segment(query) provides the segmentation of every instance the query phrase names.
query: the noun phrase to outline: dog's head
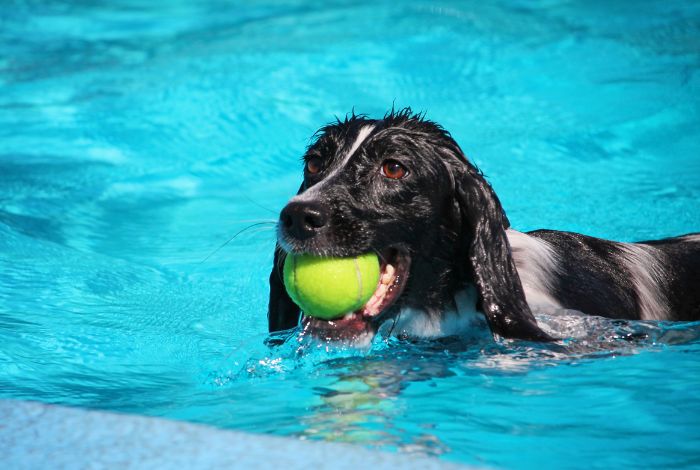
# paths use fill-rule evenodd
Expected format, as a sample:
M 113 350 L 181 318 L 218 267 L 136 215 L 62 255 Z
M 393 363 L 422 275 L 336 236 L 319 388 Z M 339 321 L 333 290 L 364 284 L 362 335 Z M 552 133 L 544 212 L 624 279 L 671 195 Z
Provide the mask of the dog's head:
M 437 318 L 453 304 L 455 293 L 471 284 L 477 287 L 480 305 L 494 333 L 504 336 L 531 339 L 547 339 L 537 326 L 527 305 L 505 233 L 508 221 L 496 196 L 479 171 L 466 158 L 449 133 L 436 124 L 406 110 L 387 114 L 381 121 L 355 115 L 322 128 L 304 156 L 304 180 L 298 193 L 281 212 L 274 269 L 271 275 L 270 331 L 296 327 L 300 313 L 284 292 L 279 271 L 284 254 L 289 252 L 344 257 L 375 251 L 380 256 L 382 278 L 375 294 L 366 307 L 335 322 L 304 318 L 305 328 L 321 336 L 337 339 L 375 333 L 380 324 L 394 317 L 404 308 Z

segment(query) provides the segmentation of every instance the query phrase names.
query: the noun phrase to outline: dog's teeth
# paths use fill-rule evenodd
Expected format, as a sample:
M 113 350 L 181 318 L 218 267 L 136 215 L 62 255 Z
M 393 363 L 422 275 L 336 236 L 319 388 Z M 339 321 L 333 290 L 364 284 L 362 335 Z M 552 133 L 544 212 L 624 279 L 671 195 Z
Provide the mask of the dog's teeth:
M 378 314 L 380 310 L 380 307 L 388 292 L 390 291 L 395 280 L 396 268 L 390 264 L 386 264 L 383 268 L 379 284 L 373 295 L 365 305 L 363 309 L 364 314 L 372 316 Z
M 350 312 L 346 314 L 345 314 L 343 318 L 343 320 L 350 320 L 354 318 L 355 316 L 355 312 Z
M 374 297 L 365 305 L 364 310 L 365 314 L 372 316 L 377 314 L 379 309 L 378 309 L 380 302 L 376 297 Z
M 396 270 L 395 269 L 392 265 L 388 264 L 387 264 L 381 277 L 381 284 L 387 285 L 390 284 L 394 276 Z
M 375 315 L 379 312 L 379 308 L 389 288 L 390 287 L 384 284 L 380 284 L 376 291 L 370 299 L 365 305 L 363 309 L 365 313 L 371 315 Z
M 371 314 L 375 314 L 378 309 L 379 305 L 380 305 L 383 298 L 383 297 L 379 295 L 376 291 L 375 293 L 370 299 L 367 303 L 364 308 L 365 311 Z

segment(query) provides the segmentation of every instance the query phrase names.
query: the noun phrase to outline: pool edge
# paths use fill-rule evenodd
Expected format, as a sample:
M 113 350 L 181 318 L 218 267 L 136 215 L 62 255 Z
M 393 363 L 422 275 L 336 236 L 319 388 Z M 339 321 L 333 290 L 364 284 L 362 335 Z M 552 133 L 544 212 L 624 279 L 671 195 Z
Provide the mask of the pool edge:
M 6 468 L 173 468 L 252 468 L 283 464 L 285 470 L 308 467 L 341 469 L 374 468 L 466 469 L 470 467 L 429 457 L 377 451 L 349 444 L 312 441 L 227 430 L 192 423 L 135 415 L 121 414 L 18 400 L 0 399 L 0 448 Z

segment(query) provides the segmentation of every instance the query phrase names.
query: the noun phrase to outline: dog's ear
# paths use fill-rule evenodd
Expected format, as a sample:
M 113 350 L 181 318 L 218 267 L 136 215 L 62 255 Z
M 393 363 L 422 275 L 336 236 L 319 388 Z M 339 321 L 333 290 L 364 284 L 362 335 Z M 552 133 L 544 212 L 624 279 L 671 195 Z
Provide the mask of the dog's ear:
M 300 309 L 291 299 L 287 293 L 283 281 L 283 267 L 285 252 L 277 245 L 275 249 L 274 260 L 272 269 L 269 280 L 270 292 L 268 311 L 268 328 L 270 333 L 290 329 L 298 326 L 300 314 Z
M 285 253 L 278 244 L 276 244 L 272 269 L 269 280 L 270 294 L 268 308 L 268 329 L 270 333 L 280 331 L 287 330 L 296 327 L 299 322 L 301 312 L 299 308 L 291 299 L 287 293 L 283 281 L 283 268 L 285 257 Z M 305 183 L 302 183 L 297 193 L 298 195 L 305 190 Z
M 503 337 L 537 341 L 552 341 L 550 337 L 539 328 L 526 301 L 524 291 L 515 264 L 506 232 L 509 222 L 495 193 L 478 169 L 470 164 L 462 154 L 460 161 L 460 168 L 455 170 L 454 181 L 456 198 L 462 221 L 461 227 L 462 237 L 468 245 L 465 255 L 478 290 L 483 311 L 493 333 Z

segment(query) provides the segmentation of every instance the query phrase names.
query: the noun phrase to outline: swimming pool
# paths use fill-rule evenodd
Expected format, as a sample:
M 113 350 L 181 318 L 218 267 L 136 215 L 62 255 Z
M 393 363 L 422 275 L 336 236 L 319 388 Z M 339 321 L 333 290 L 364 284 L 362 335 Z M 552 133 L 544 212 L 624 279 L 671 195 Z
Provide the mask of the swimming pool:
M 293 341 L 273 350 L 265 346 L 267 282 L 275 240 L 271 224 L 255 226 L 202 262 L 231 236 L 254 223 L 272 220 L 300 182 L 300 154 L 318 126 L 352 110 L 380 116 L 393 104 L 411 106 L 444 125 L 491 180 L 516 229 L 556 228 L 624 241 L 667 236 L 700 230 L 700 5 L 689 2 L 481 2 L 254 2 L 241 6 L 222 1 L 149 3 L 123 0 L 96 7 L 92 2 L 26 1 L 0 7 L 0 396 L 165 417 L 248 431 L 352 443 L 400 452 L 433 455 L 457 462 L 519 468 L 558 464 L 575 467 L 700 465 L 700 340 L 700 324 L 597 325 L 593 338 L 571 319 L 571 355 L 533 344 L 490 342 L 378 343 L 368 352 Z M 625 339 L 641 331 L 650 337 L 640 342 Z

